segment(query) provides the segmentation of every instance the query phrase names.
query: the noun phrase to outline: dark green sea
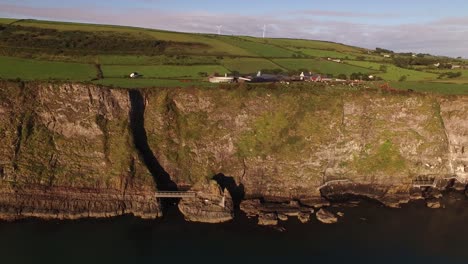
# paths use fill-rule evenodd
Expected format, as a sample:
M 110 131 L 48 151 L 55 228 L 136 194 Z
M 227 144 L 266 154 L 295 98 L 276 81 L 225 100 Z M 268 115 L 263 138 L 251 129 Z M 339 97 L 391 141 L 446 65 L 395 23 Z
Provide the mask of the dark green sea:
M 256 219 L 249 219 L 240 214 L 230 223 L 211 225 L 213 224 L 186 223 L 175 209 L 169 211 L 163 219 L 148 221 L 129 216 L 106 219 L 91 219 L 75 221 L 46 221 L 31 219 L 8 223 L 0 223 L 0 263 L 207 263 L 420 263 L 468 263 L 468 202 L 464 196 L 457 194 L 452 194 L 450 199 L 444 200 L 445 208 L 439 209 L 426 208 L 424 202 L 414 202 L 397 209 L 386 208 L 376 203 L 362 201 L 358 207 L 335 207 L 330 210 L 346 213 L 337 225 L 320 224 L 313 216 L 311 223 L 301 225 L 295 217 L 280 225 L 286 229 L 281 232 L 274 228 L 256 226 Z

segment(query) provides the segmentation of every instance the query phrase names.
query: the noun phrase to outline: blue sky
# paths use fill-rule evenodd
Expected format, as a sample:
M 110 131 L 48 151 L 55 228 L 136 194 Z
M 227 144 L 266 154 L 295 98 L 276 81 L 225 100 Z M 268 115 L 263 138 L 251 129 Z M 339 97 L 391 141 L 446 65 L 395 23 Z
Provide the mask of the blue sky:
M 468 57 L 468 1 L 462 0 L 401 0 L 383 1 L 357 0 L 349 1 L 329 0 L 325 1 L 289 0 L 276 1 L 258 0 L 215 1 L 209 0 L 133 0 L 98 1 L 88 0 L 75 1 L 63 0 L 0 0 L 0 17 L 12 17 L 127 25 L 190 32 L 216 32 L 216 25 L 223 25 L 222 33 L 227 34 L 260 36 L 263 25 L 267 24 L 267 36 L 328 40 L 370 48 L 382 47 L 400 51 L 426 52 L 441 55 Z

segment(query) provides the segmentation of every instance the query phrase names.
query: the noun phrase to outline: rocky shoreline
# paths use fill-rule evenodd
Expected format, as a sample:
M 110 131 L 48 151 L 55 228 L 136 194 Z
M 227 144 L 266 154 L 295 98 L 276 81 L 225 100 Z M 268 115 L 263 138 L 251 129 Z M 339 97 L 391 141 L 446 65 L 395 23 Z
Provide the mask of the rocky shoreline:
M 324 189 L 321 197 L 304 199 L 305 203 L 295 200 L 279 202 L 277 198 L 275 201 L 267 201 L 264 199 L 248 199 L 241 201 L 239 209 L 248 217 L 257 219 L 258 225 L 269 226 L 276 226 L 282 221 L 286 221 L 291 217 L 296 217 L 300 222 L 305 223 L 309 222 L 314 213 L 317 220 L 325 224 L 333 224 L 338 223 L 340 218 L 345 217 L 342 212 L 333 213 L 327 208 L 332 208 L 336 206 L 352 207 L 357 206 L 362 199 L 375 201 L 383 206 L 391 208 L 399 208 L 402 204 L 406 204 L 414 201 L 424 200 L 428 208 L 437 209 L 445 207 L 443 200 L 448 199 L 443 193 L 462 193 L 466 196 L 468 196 L 466 192 L 467 185 L 454 181 L 445 181 L 446 185 L 438 188 L 411 188 L 407 194 L 400 193 L 396 196 L 389 199 L 379 200 L 379 188 L 373 193 L 376 195 L 369 195 L 370 188 L 361 186 L 353 190 L 354 185 L 335 184 Z M 190 199 L 184 199 L 179 206 L 187 221 L 214 223 L 226 222 L 232 220 L 232 217 L 220 217 L 219 208 L 212 210 L 212 207 L 198 206 L 200 203 Z M 230 215 L 233 216 L 234 211 L 233 207 L 228 207 L 223 210 L 222 216 L 229 215 L 229 210 L 231 210 Z M 212 187 L 218 195 L 215 200 L 220 198 L 222 191 L 212 185 Z M 208 197 L 200 191 L 201 197 Z M 367 191 L 362 193 L 363 188 Z
M 70 220 L 84 218 L 108 218 L 128 214 L 132 214 L 143 219 L 154 219 L 163 215 L 159 204 L 154 197 L 154 192 L 132 192 L 122 193 L 116 190 L 111 190 L 75 188 L 46 188 L 37 187 L 35 188 L 3 188 L 0 193 L 0 219 L 7 220 L 17 220 L 31 217 L 45 219 L 51 219 Z

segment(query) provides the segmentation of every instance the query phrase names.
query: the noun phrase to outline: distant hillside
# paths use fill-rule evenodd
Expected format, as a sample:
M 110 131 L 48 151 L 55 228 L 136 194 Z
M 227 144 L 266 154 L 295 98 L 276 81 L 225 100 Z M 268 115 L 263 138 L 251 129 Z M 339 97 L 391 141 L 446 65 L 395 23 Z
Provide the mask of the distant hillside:
M 357 74 L 374 75 L 385 81 L 412 81 L 462 83 L 468 83 L 468 70 L 464 69 L 465 60 L 442 57 L 435 57 L 428 54 L 395 53 L 382 49 L 370 50 L 331 42 L 297 39 L 261 38 L 242 36 L 231 36 L 208 34 L 195 34 L 129 27 L 29 20 L 0 19 L 0 65 L 8 66 L 0 74 L 2 79 L 51 79 L 85 81 L 125 87 L 166 86 L 176 86 L 189 84 L 208 85 L 202 81 L 210 74 L 238 73 L 243 74 L 255 73 L 260 70 L 264 72 L 283 72 L 289 74 L 295 74 L 305 71 L 349 78 Z M 143 78 L 136 80 L 128 79 L 128 74 L 135 71 L 142 74 Z M 335 63 L 329 59 L 341 60 Z M 441 67 L 433 66 L 439 62 Z

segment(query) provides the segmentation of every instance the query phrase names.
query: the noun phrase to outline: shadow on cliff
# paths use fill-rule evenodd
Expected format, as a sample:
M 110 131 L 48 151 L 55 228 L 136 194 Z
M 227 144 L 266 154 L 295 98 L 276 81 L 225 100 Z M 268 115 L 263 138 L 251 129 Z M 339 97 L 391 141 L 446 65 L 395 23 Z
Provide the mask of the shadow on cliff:
M 237 185 L 233 177 L 227 176 L 221 173 L 219 173 L 212 178 L 216 181 L 223 191 L 227 189 L 229 193 L 232 198 L 234 206 L 235 209 L 239 209 L 240 204 L 243 199 L 244 199 L 245 195 L 244 185 L 242 184 Z
M 169 175 L 160 164 L 149 146 L 146 132 L 144 124 L 145 101 L 140 91 L 132 90 L 129 93 L 131 103 L 130 124 L 132 130 L 133 138 L 135 146 L 138 151 L 140 156 L 153 177 L 156 184 L 157 189 L 161 191 L 175 191 L 178 189 L 176 183 L 171 180 Z

